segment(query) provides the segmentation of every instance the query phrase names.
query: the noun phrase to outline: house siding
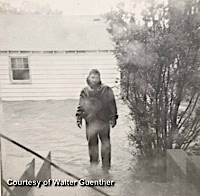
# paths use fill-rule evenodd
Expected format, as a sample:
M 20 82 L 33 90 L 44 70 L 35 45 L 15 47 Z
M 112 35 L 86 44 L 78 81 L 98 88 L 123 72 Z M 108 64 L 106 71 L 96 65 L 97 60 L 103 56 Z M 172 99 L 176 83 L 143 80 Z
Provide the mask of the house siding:
M 98 68 L 101 73 L 102 82 L 111 87 L 115 87 L 112 89 L 117 97 L 119 93 L 118 87 L 117 89 L 116 79 L 120 77 L 119 71 L 117 69 L 115 55 L 111 52 L 88 52 L 86 53 L 77 53 L 69 54 L 65 53 L 61 54 L 19 54 L 2 54 L 0 57 L 0 75 L 2 90 L 2 99 L 5 101 L 32 100 L 46 100 L 51 99 L 55 100 L 70 99 L 76 99 L 79 97 L 80 91 L 86 84 L 86 78 L 90 70 L 94 68 Z M 9 69 L 10 65 L 10 57 L 28 57 L 29 61 L 31 84 L 15 84 L 11 82 L 10 77 Z

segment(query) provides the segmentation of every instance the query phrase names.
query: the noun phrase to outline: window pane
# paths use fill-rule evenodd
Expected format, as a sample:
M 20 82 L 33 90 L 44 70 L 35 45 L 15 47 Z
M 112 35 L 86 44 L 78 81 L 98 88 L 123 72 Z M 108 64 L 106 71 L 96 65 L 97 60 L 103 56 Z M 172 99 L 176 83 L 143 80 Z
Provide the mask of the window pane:
M 23 58 L 23 62 L 24 64 L 28 64 L 28 58 Z
M 11 58 L 11 67 L 16 69 L 17 68 L 28 68 L 28 58 Z
M 12 71 L 13 73 L 13 80 L 29 80 L 29 70 L 14 70 Z
M 15 58 L 16 60 L 15 59 L 16 64 L 23 64 L 23 59 L 21 58 Z
M 17 63 L 17 59 L 15 58 L 11 58 L 11 62 L 12 64 L 16 64 Z
M 28 64 L 24 64 L 24 68 L 29 68 Z

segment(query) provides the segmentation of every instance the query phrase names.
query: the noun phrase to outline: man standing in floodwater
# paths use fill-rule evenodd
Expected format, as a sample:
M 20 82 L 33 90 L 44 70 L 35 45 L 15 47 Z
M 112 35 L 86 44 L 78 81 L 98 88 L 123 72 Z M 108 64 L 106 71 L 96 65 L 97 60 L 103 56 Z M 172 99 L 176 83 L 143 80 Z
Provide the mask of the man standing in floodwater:
M 76 115 L 77 119 L 77 124 L 80 129 L 82 126 L 82 119 L 85 119 L 86 125 L 86 137 L 88 142 L 90 161 L 92 167 L 98 164 L 99 160 L 99 146 L 98 148 L 99 137 L 101 141 L 101 149 L 102 167 L 104 172 L 108 172 L 110 168 L 111 164 L 111 155 L 110 132 L 110 125 L 113 129 L 117 122 L 118 117 L 116 103 L 115 98 L 113 92 L 111 88 L 101 83 L 100 72 L 96 69 L 91 70 L 87 79 L 88 86 L 81 91 L 80 96 L 79 104 Z

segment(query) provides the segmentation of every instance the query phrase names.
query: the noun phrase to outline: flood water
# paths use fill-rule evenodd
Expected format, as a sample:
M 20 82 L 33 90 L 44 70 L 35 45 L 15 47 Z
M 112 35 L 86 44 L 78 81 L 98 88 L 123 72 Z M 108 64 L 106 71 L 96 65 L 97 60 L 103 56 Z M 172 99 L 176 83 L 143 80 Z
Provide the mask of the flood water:
M 66 170 L 84 179 L 100 179 L 104 178 L 101 169 L 101 162 L 99 165 L 94 176 L 89 170 L 89 160 L 87 142 L 85 136 L 85 130 L 84 126 L 80 130 L 76 125 L 75 114 L 78 100 L 53 101 L 34 101 L 12 102 L 3 102 L 4 122 L 4 134 L 31 149 L 46 157 L 49 151 L 51 151 L 52 161 Z M 135 149 L 129 146 L 127 136 L 129 129 L 130 122 L 127 118 L 128 110 L 119 100 L 117 103 L 118 107 L 119 118 L 117 126 L 111 130 L 112 160 L 112 167 L 109 176 L 105 177 L 115 181 L 115 187 L 97 187 L 112 195 L 131 195 L 133 182 L 138 182 L 134 174 L 134 167 L 136 163 L 136 157 L 132 156 L 130 152 Z M 9 178 L 18 180 L 20 176 L 34 156 L 20 148 L 6 141 L 3 141 L 3 177 L 6 181 Z M 34 191 L 36 195 L 40 196 L 44 195 L 53 196 L 58 195 L 62 196 L 69 195 L 102 195 L 88 187 L 78 187 L 43 187 Z M 52 168 L 52 178 L 55 179 L 73 179 L 72 178 Z M 41 166 L 43 161 L 36 157 L 36 174 Z

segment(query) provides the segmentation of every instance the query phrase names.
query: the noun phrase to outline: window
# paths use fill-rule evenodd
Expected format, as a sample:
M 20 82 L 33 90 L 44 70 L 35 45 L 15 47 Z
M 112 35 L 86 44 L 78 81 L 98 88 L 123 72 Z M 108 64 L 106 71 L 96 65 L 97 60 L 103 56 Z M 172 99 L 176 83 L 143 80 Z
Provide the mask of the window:
M 11 58 L 11 71 L 10 69 L 11 75 L 11 81 L 16 82 L 22 83 L 26 82 L 30 82 L 30 73 L 28 61 L 28 58 Z

